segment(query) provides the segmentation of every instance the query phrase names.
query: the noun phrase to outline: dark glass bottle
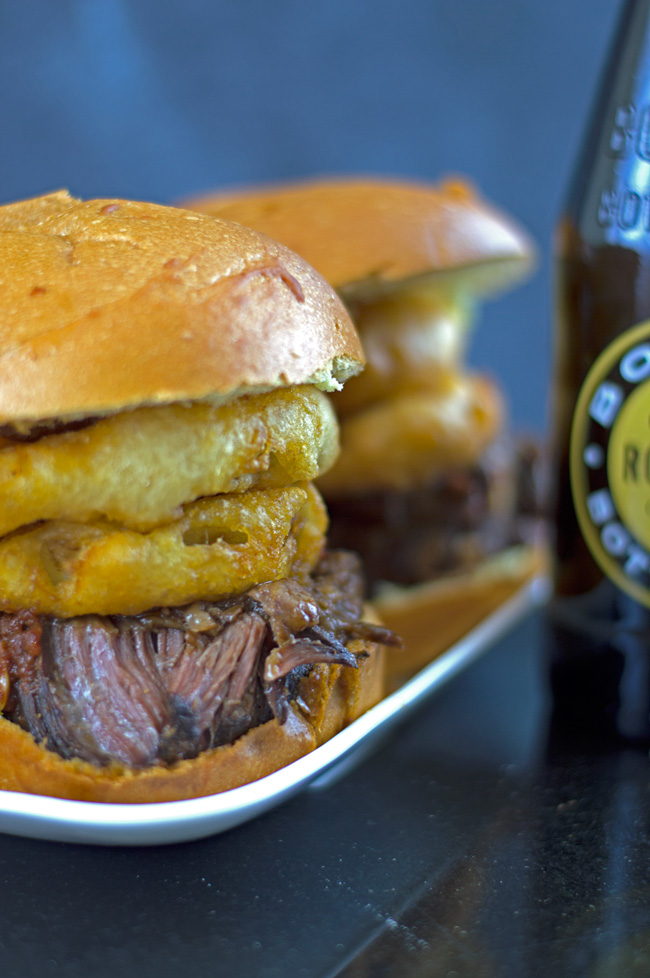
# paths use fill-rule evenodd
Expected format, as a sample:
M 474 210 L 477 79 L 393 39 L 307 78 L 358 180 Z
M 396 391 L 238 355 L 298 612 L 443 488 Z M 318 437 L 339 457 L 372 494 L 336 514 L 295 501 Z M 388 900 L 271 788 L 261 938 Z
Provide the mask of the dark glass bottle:
M 556 717 L 602 738 L 650 746 L 650 321 L 650 0 L 626 0 L 558 230 L 555 357 L 554 428 L 556 546 L 554 575 L 555 595 L 549 607 L 551 675 Z

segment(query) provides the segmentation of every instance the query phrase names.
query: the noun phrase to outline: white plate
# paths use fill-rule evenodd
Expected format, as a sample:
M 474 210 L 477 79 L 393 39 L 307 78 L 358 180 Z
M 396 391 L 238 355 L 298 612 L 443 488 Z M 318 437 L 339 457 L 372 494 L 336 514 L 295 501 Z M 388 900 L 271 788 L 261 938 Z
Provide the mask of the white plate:
M 68 800 L 0 790 L 0 832 L 56 841 L 96 844 L 150 845 L 182 842 L 222 832 L 249 820 L 284 801 L 309 784 L 317 788 L 325 787 L 361 760 L 393 726 L 448 680 L 482 653 L 527 613 L 546 598 L 547 582 L 540 578 L 526 586 L 466 636 L 400 688 L 316 750 L 274 773 L 253 783 L 211 796 L 175 802 L 121 805 Z

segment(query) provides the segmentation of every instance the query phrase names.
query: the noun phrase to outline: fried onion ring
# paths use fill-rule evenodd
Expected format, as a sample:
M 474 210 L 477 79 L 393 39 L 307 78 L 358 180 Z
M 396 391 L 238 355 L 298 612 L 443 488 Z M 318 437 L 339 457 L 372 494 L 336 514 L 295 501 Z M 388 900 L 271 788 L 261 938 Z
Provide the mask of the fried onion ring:
M 502 425 L 502 400 L 497 387 L 485 377 L 458 375 L 449 379 L 447 390 L 422 390 L 396 396 L 343 420 L 341 424 L 341 452 L 335 466 L 318 483 L 326 498 L 366 489 L 403 489 L 424 484 L 451 464 L 462 465 L 472 463 L 493 440 Z
M 0 539 L 0 611 L 21 608 L 62 617 L 89 614 L 135 614 L 158 605 L 182 605 L 197 599 L 217 600 L 261 582 L 309 573 L 323 548 L 327 518 L 321 498 L 310 483 L 280 489 L 257 490 L 202 499 L 183 507 L 182 518 L 145 534 L 105 523 L 83 524 L 51 520 Z
M 352 307 L 356 325 L 362 340 L 367 360 L 365 371 L 347 382 L 342 390 L 332 396 L 338 415 L 342 417 L 385 399 L 388 392 L 391 397 L 421 387 L 431 390 L 444 387 L 451 374 L 457 374 L 465 352 L 473 311 L 470 299 L 459 294 L 448 296 L 437 291 L 414 290 L 387 296 L 366 304 L 360 303 Z
M 39 520 L 86 522 L 109 521 L 142 533 L 180 518 L 182 505 L 204 496 L 282 486 L 312 479 L 331 465 L 338 449 L 337 425 L 328 397 L 312 387 L 301 387 L 239 398 L 217 406 L 207 403 L 146 407 L 102 419 L 88 428 L 43 437 L 32 443 L 17 443 L 0 449 L 0 536 Z

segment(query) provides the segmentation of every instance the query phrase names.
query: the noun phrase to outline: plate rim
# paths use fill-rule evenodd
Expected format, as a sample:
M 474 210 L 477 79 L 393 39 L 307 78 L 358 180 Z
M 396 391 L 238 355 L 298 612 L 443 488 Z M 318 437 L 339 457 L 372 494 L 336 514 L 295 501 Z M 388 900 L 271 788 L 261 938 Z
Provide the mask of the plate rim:
M 282 802 L 315 780 L 326 777 L 333 767 L 349 759 L 351 754 L 374 735 L 387 732 L 407 717 L 430 695 L 484 652 L 529 612 L 544 603 L 550 590 L 547 579 L 542 576 L 532 579 L 455 643 L 401 686 L 313 751 L 258 780 L 216 794 L 174 801 L 124 804 L 76 800 L 0 789 L 0 832 L 43 839 L 101 844 L 139 845 L 180 842 L 219 833 L 251 819 Z

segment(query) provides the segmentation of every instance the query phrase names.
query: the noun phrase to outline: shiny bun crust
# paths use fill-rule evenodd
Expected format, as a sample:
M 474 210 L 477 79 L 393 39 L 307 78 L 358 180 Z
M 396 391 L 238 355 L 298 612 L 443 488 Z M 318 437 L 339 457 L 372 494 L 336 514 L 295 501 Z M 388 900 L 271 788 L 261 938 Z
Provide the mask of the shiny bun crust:
M 282 726 L 274 719 L 250 731 L 232 744 L 206 751 L 194 759 L 181 761 L 168 767 L 161 766 L 138 770 L 115 766 L 102 768 L 78 759 L 66 760 L 35 742 L 31 735 L 0 716 L 0 789 L 72 799 L 111 803 L 142 803 L 171 801 L 203 796 L 231 789 L 261 778 L 298 759 L 329 739 L 381 699 L 383 692 L 383 647 L 357 641 L 348 646 L 355 651 L 369 651 L 369 657 L 360 660 L 358 669 L 336 665 L 317 665 L 301 682 L 298 699 L 293 703 L 286 721 Z
M 79 200 L 63 192 L 0 207 L 0 424 L 51 418 L 68 419 L 113 412 L 138 405 L 230 397 L 265 389 L 310 383 L 331 391 L 362 367 L 363 356 L 357 335 L 338 296 L 305 261 L 264 235 L 225 221 L 171 207 L 119 200 Z
M 457 178 L 432 184 L 366 177 L 353 178 L 323 179 L 206 195 L 184 202 L 185 207 L 244 224 L 271 236 L 305 257 L 345 298 L 368 297 L 408 280 L 416 280 L 434 273 L 464 271 L 463 282 L 471 292 L 483 295 L 510 285 L 528 272 L 535 252 L 528 236 L 509 218 L 480 198 L 469 184 Z
M 386 667 L 388 692 L 396 688 L 448 649 L 500 607 L 528 582 L 544 574 L 547 567 L 547 553 L 542 544 L 516 546 L 485 559 L 471 571 L 450 575 L 414 586 L 388 588 L 374 599 L 374 605 L 384 624 L 399 634 L 405 646 L 397 651 L 387 650 Z

